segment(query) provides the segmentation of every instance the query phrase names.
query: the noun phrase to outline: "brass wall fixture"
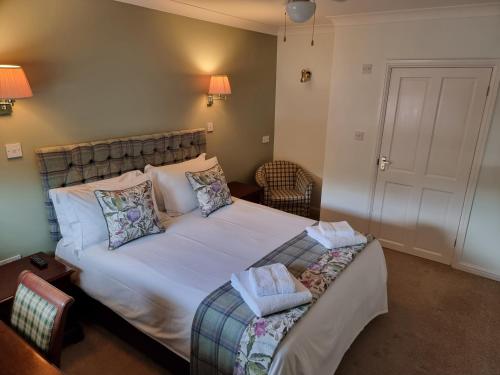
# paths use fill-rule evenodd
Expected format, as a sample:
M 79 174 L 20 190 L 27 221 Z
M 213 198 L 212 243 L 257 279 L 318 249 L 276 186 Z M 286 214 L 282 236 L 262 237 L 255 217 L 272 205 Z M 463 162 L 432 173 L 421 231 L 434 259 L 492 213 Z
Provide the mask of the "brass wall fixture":
M 311 80 L 312 73 L 311 71 L 306 69 L 302 69 L 301 73 L 301 77 L 300 82 L 303 83 L 307 82 Z

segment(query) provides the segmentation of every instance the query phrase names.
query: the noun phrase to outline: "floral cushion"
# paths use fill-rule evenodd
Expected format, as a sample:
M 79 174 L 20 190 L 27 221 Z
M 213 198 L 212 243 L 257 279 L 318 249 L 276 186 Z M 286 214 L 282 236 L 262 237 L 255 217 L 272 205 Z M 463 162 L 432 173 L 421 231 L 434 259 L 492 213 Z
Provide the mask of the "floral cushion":
M 186 172 L 186 175 L 197 196 L 202 215 L 204 217 L 208 217 L 211 213 L 224 206 L 232 204 L 232 199 L 223 171 L 219 164 L 207 170 L 199 172 Z
M 114 191 L 96 190 L 94 193 L 102 209 L 107 224 L 109 237 L 109 249 L 113 250 L 131 241 L 147 235 L 161 233 L 165 231 L 154 209 L 154 204 L 152 194 L 152 182 L 148 180 L 136 186 L 127 189 Z

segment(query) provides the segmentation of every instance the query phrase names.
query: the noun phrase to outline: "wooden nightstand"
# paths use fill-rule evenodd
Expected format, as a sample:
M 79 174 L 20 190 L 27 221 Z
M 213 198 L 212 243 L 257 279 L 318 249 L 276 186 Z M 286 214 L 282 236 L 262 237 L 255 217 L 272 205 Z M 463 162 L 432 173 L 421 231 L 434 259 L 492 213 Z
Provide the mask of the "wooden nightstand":
M 29 270 L 50 283 L 67 294 L 72 295 L 72 285 L 70 279 L 74 269 L 56 260 L 53 256 L 41 252 L 36 254 L 46 260 L 48 265 L 45 269 L 39 269 L 30 262 L 30 255 L 6 264 L 0 267 L 0 319 L 9 323 L 12 304 L 16 290 L 18 276 L 24 270 Z M 74 315 L 71 308 L 65 328 L 65 342 L 68 343 L 79 341 L 83 338 L 83 332 Z
M 229 188 L 232 196 L 252 202 L 260 204 L 262 200 L 263 189 L 256 185 L 248 184 L 234 181 L 227 184 Z

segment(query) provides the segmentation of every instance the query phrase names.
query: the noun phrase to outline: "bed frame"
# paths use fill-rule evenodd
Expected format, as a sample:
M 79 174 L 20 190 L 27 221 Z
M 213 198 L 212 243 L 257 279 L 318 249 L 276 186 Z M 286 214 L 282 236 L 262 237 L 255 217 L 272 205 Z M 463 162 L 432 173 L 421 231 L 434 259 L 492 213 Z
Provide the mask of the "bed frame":
M 124 319 L 109 308 L 86 294 L 85 292 L 75 285 L 72 285 L 71 294 L 75 299 L 74 311 L 77 319 L 81 322 L 89 322 L 100 326 L 129 344 L 149 358 L 169 371 L 170 373 L 178 375 L 190 375 L 190 366 L 188 362 L 161 344 L 133 326 Z
M 51 238 L 57 242 L 61 236 L 54 208 L 48 193 L 50 189 L 76 185 L 97 181 L 118 176 L 132 170 L 143 170 L 147 164 L 157 166 L 182 162 L 196 157 L 206 151 L 206 129 L 193 129 L 156 134 L 138 136 L 52 147 L 46 147 L 35 150 L 44 194 L 44 201 L 47 212 Z M 138 330 L 110 309 L 89 296 L 74 284 L 72 294 L 76 300 L 76 313 L 82 321 L 88 320 L 101 325 L 163 366 L 176 374 L 189 374 L 189 363 L 172 352 L 155 340 Z

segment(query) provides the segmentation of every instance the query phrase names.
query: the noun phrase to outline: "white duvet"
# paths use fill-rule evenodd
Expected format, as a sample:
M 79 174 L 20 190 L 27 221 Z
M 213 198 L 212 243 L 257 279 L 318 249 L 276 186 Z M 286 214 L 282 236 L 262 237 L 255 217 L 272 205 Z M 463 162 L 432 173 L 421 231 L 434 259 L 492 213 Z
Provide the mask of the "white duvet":
M 235 203 L 219 210 L 204 219 L 197 210 L 171 220 L 165 233 L 141 238 L 113 251 L 107 250 L 107 242 L 96 244 L 75 255 L 74 249 L 58 244 L 56 256 L 79 269 L 77 284 L 88 294 L 113 310 L 133 325 L 185 359 L 189 360 L 191 327 L 193 317 L 200 302 L 211 292 L 230 279 L 231 274 L 245 269 L 288 240 L 301 232 L 314 221 L 241 200 L 235 199 Z M 379 243 L 375 240 L 367 247 L 330 287 L 320 300 L 285 338 L 279 347 L 270 370 L 270 374 L 333 374 L 346 350 L 366 324 L 377 315 L 387 311 L 386 274 L 385 260 Z

